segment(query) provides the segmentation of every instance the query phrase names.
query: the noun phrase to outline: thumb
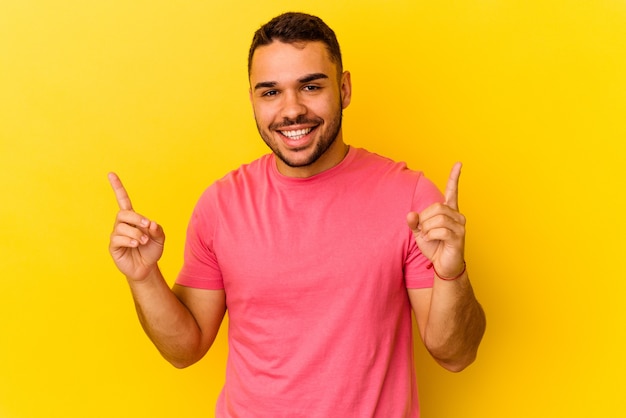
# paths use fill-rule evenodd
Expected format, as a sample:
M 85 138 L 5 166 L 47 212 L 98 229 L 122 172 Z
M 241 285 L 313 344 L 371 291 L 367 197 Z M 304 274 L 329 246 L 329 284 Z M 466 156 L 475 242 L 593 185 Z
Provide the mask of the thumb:
M 160 244 L 163 244 L 165 240 L 165 235 L 163 229 L 159 224 L 154 221 L 150 221 L 150 225 L 148 226 L 147 231 L 151 239 L 156 242 Z
M 419 230 L 419 214 L 416 212 L 409 212 L 407 215 L 407 223 L 410 229 L 414 231 L 414 232 L 418 232 Z

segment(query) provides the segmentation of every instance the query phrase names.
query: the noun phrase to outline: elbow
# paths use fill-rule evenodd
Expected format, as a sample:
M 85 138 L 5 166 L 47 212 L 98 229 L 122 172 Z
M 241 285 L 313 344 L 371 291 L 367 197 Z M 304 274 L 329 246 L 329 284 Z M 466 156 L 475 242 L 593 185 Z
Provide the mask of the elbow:
M 473 363 L 476 359 L 476 352 L 454 359 L 443 359 L 433 356 L 438 364 L 448 371 L 454 373 L 458 373 L 464 370 Z
M 160 351 L 160 353 L 164 359 L 177 369 L 184 369 L 189 367 L 198 362 L 203 356 L 206 351 L 200 352 L 191 352 L 174 354 Z
M 213 340 L 207 341 L 200 338 L 188 338 L 186 339 L 180 339 L 174 344 L 155 345 L 162 357 L 177 369 L 184 369 L 193 365 L 202 359 L 212 346 Z
M 437 363 L 450 372 L 457 373 L 462 371 L 475 362 L 477 358 L 479 348 L 483 333 L 474 334 L 472 338 L 460 342 L 455 339 L 448 339 L 434 344 L 434 342 L 425 340 L 425 345 L 428 351 Z
M 194 362 L 196 361 L 187 361 L 176 359 L 166 359 L 171 365 L 177 369 L 181 370 L 186 368 L 196 363 Z
M 167 361 L 174 367 L 177 369 L 181 370 L 189 367 L 197 363 L 203 356 L 197 356 L 185 358 L 169 358 L 164 356 Z
M 478 304 L 477 314 L 474 317 L 474 321 L 468 323 L 462 328 L 465 332 L 443 340 L 433 346 L 427 346 L 428 350 L 435 359 L 442 367 L 451 372 L 456 373 L 463 371 L 477 359 L 478 351 L 486 329 L 486 321 L 484 312 Z
M 474 362 L 476 355 L 475 351 L 465 349 L 460 351 L 458 347 L 454 349 L 448 344 L 434 346 L 431 344 L 425 344 L 427 350 L 431 356 L 440 366 L 449 371 L 455 373 L 461 372 Z

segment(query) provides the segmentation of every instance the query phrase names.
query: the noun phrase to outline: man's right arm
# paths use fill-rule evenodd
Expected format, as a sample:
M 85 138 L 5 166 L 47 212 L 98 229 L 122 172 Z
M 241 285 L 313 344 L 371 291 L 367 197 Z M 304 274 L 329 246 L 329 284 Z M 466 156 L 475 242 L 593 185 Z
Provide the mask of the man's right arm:
M 176 285 L 170 290 L 157 265 L 162 254 L 165 236 L 161 227 L 156 222 L 151 221 L 134 211 L 127 193 L 118 177 L 111 172 L 109 179 L 115 193 L 120 210 L 117 215 L 110 241 L 109 250 L 117 267 L 126 277 L 132 293 L 139 319 L 145 332 L 166 360 L 178 368 L 186 367 L 194 363 L 204 356 L 215 339 L 226 310 L 225 295 L 223 290 L 212 290 L 194 289 Z
M 224 290 L 208 290 L 191 288 L 177 285 L 170 289 L 157 267 L 152 275 L 141 281 L 129 281 L 138 317 L 145 332 L 164 358 L 177 368 L 185 368 L 200 360 L 210 348 L 218 332 L 226 310 Z

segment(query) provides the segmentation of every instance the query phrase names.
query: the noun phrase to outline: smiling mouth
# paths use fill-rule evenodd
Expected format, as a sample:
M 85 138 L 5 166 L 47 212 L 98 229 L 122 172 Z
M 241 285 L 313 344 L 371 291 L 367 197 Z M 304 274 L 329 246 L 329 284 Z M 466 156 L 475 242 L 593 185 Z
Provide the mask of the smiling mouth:
M 281 130 L 277 131 L 279 132 L 284 136 L 291 140 L 298 140 L 302 138 L 311 132 L 314 128 L 304 128 L 306 129 L 288 130 Z

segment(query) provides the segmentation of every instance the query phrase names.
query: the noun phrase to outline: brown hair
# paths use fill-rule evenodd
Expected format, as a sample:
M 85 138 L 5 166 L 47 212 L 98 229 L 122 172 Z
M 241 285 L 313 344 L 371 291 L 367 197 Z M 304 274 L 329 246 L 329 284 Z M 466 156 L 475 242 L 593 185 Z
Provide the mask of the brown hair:
M 331 61 L 337 65 L 339 73 L 343 71 L 340 47 L 334 31 L 324 22 L 319 17 L 303 13 L 290 12 L 279 15 L 262 26 L 255 32 L 249 52 L 248 59 L 248 74 L 250 74 L 253 56 L 256 49 L 260 46 L 269 45 L 275 40 L 285 43 L 290 43 L 320 41 L 326 45 Z

